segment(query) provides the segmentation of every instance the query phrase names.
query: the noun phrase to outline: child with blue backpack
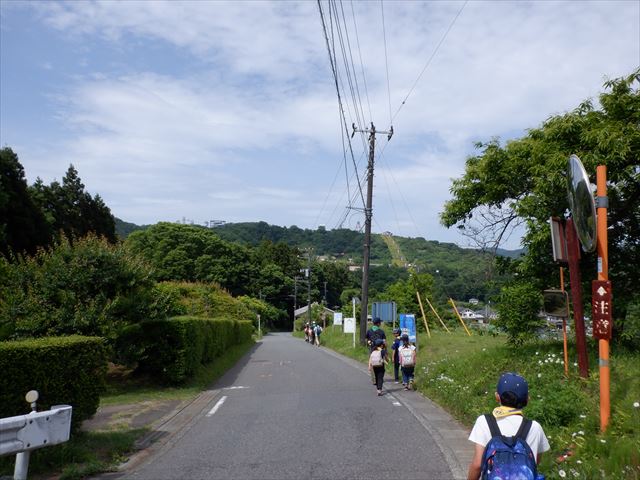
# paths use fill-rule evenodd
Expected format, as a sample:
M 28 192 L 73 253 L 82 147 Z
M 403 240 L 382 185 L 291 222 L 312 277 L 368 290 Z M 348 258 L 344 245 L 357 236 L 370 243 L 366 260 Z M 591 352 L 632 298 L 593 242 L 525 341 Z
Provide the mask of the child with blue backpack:
M 529 399 L 528 384 L 522 376 L 512 372 L 502 374 L 498 382 L 495 396 L 500 406 L 494 409 L 491 414 L 481 415 L 477 419 L 468 439 L 475 444 L 475 453 L 468 472 L 468 480 L 492 480 L 496 479 L 509 480 L 536 480 L 538 478 L 537 467 L 543 452 L 549 450 L 550 446 L 542 428 L 538 422 L 527 419 L 522 415 L 522 410 L 527 404 Z

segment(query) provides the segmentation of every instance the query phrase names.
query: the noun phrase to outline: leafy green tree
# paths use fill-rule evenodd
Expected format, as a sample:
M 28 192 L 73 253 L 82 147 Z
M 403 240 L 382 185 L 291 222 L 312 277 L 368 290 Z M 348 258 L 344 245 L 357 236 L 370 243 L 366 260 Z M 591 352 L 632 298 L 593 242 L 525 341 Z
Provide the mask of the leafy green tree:
M 6 256 L 23 253 L 33 254 L 38 247 L 45 247 L 50 243 L 51 232 L 42 211 L 34 202 L 29 192 L 23 168 L 12 149 L 5 147 L 0 150 L 0 219 L 0 254 Z
M 539 127 L 531 130 L 522 138 L 502 144 L 496 139 L 477 144 L 480 154 L 468 158 L 464 175 L 454 181 L 451 190 L 454 199 L 447 202 L 441 216 L 442 223 L 448 227 L 455 226 L 472 236 L 491 238 L 495 247 L 518 224 L 527 230 L 523 240 L 527 253 L 510 268 L 536 284 L 541 290 L 557 278 L 557 267 L 553 265 L 548 220 L 550 216 L 562 217 L 568 206 L 565 175 L 568 157 L 577 153 L 589 174 L 594 175 L 597 165 L 606 165 L 608 178 L 609 272 L 616 298 L 616 325 L 620 325 L 625 317 L 628 305 L 640 281 L 640 202 L 640 169 L 637 162 L 640 157 L 640 69 L 629 76 L 605 82 L 606 91 L 599 96 L 599 109 L 590 101 L 586 101 L 573 111 L 550 117 Z M 583 255 L 582 264 L 585 291 L 590 291 L 588 284 L 596 272 L 595 255 Z
M 76 334 L 102 336 L 113 339 L 122 326 L 148 318 L 155 300 L 152 289 L 154 284 L 151 269 L 139 258 L 134 256 L 122 245 L 111 245 L 104 239 L 90 235 L 72 244 L 64 239 L 49 251 L 41 250 L 35 256 L 21 258 L 12 263 L 0 258 L 0 270 L 3 274 L 0 278 L 0 322 L 2 332 L 13 337 L 33 337 Z
M 420 317 L 420 309 L 416 294 L 416 291 L 420 293 L 424 306 L 424 297 L 432 298 L 433 286 L 434 286 L 433 277 L 427 273 L 418 274 L 420 273 L 411 272 L 410 276 L 405 280 L 400 280 L 391 285 L 380 295 L 376 299 L 376 301 L 395 301 L 397 305 L 397 313 L 413 313 Z
M 530 283 L 515 283 L 502 289 L 497 307 L 499 317 L 496 321 L 496 325 L 503 327 L 507 333 L 509 343 L 514 346 L 518 346 L 535 337 L 536 331 L 544 322 L 538 316 L 542 306 L 542 296 L 538 288 Z
M 94 198 L 87 192 L 74 166 L 70 165 L 61 183 L 55 181 L 46 186 L 39 177 L 30 190 L 34 200 L 44 212 L 50 226 L 54 232 L 61 232 L 67 238 L 71 240 L 82 237 L 90 233 L 105 237 L 111 243 L 116 242 L 115 221 L 109 209 L 99 195 Z
M 248 287 L 255 276 L 256 268 L 251 259 L 251 253 L 248 248 L 221 240 L 213 231 L 198 226 L 166 223 L 158 223 L 150 228 L 132 233 L 125 242 L 133 252 L 142 256 L 154 267 L 157 279 L 161 281 L 169 280 L 215 282 L 236 295 L 248 293 Z

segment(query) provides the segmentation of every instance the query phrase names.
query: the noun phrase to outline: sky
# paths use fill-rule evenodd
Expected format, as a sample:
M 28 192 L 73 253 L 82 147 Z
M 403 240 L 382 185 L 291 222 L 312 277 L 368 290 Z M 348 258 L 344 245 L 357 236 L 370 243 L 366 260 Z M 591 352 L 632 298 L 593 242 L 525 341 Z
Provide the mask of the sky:
M 70 2 L 1 0 L 0 5 L 0 144 L 17 152 L 29 182 L 61 180 L 72 163 L 89 193 L 101 196 L 117 218 L 138 224 L 172 221 L 266 222 L 280 226 L 360 228 L 363 223 L 362 202 L 357 194 L 350 210 L 348 198 L 358 192 L 350 154 L 345 160 L 343 126 L 317 2 L 242 2 L 76 1 Z M 395 129 L 392 139 L 377 135 L 373 203 L 373 231 L 467 245 L 471 243 L 454 228 L 447 229 L 438 222 L 445 202 L 450 199 L 451 180 L 463 176 L 466 157 L 475 153 L 474 143 L 498 137 L 503 141 L 521 137 L 551 116 L 572 110 L 588 97 L 596 100 L 606 79 L 627 75 L 640 65 L 640 0 L 610 1 L 526 1 L 345 2 L 336 5 L 345 21 L 358 89 L 361 115 L 357 116 L 347 88 L 342 91 L 346 120 L 363 128 L 373 122 L 378 130 Z M 361 175 L 366 165 L 366 134 L 356 134 L 353 140 L 354 157 Z M 519 231 L 502 244 L 503 248 L 519 248 Z M 330 36 L 329 4 L 322 2 Z M 340 71 L 342 86 L 348 85 L 344 69 Z

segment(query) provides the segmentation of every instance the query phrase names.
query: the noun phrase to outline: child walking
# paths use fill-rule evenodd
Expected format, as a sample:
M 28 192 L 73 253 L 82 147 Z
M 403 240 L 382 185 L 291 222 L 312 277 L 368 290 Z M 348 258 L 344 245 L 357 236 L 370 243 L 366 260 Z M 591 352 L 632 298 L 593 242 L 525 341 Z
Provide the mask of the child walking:
M 538 422 L 526 419 L 521 411 L 528 403 L 529 398 L 528 385 L 525 379 L 516 373 L 509 372 L 503 374 L 498 381 L 495 396 L 500 406 L 495 408 L 492 413 L 478 417 L 468 439 L 475 444 L 475 453 L 468 471 L 468 480 L 488 479 L 507 478 L 536 478 L 538 464 L 543 453 L 551 448 L 542 428 Z M 494 455 L 505 450 L 504 439 L 512 436 L 512 441 L 506 446 L 512 448 L 513 453 L 506 455 Z
M 399 360 L 402 373 L 403 385 L 405 390 L 413 389 L 415 365 L 416 365 L 416 347 L 409 342 L 409 338 L 407 334 L 403 334 L 401 337 L 402 345 L 399 347 L 398 352 Z
M 376 339 L 374 342 L 374 347 L 370 355 L 368 366 L 369 372 L 373 372 L 375 379 L 378 397 L 383 395 L 382 387 L 383 386 L 385 370 L 385 366 L 387 362 L 387 353 L 385 347 L 384 340 L 380 339 Z

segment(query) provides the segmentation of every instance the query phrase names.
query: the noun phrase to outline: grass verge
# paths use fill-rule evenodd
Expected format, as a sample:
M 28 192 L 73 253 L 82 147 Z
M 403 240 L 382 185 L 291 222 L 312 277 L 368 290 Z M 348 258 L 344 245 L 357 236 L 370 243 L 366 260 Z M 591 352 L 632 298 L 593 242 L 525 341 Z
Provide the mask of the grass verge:
M 640 352 L 630 352 L 612 345 L 611 360 L 611 419 L 606 433 L 600 433 L 599 406 L 599 379 L 597 358 L 597 344 L 588 341 L 591 371 L 589 378 L 584 379 L 578 376 L 575 346 L 570 344 L 569 355 L 570 365 L 568 379 L 564 374 L 562 342 L 542 341 L 515 349 L 507 347 L 504 335 L 496 337 L 474 333 L 470 338 L 461 329 L 450 334 L 436 329 L 429 340 L 424 333 L 420 336 L 416 382 L 417 389 L 439 404 L 470 429 L 477 416 L 491 411 L 496 404 L 494 397 L 497 379 L 503 371 L 517 371 L 528 379 L 531 400 L 525 411 L 525 415 L 540 422 L 549 438 L 551 449 L 543 458 L 540 468 L 547 480 L 566 479 L 589 480 L 602 478 L 640 480 L 640 378 L 638 371 Z M 342 334 L 340 329 L 326 328 L 322 338 L 324 345 L 357 360 L 367 362 L 367 348 L 358 346 L 352 348 L 352 336 Z M 392 336 L 387 328 L 387 339 Z

